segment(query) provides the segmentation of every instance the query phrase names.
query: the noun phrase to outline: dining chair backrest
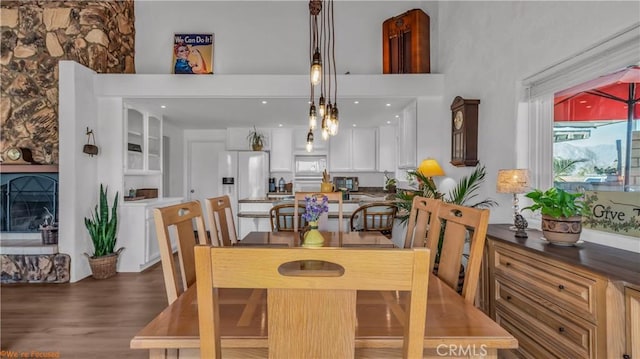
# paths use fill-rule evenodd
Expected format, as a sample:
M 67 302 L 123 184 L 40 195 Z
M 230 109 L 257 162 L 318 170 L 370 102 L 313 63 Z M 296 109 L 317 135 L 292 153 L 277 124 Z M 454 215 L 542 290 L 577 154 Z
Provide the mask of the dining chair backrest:
M 167 297 L 169 305 L 176 300 L 179 295 L 195 282 L 194 245 L 199 244 L 209 244 L 207 237 L 200 201 L 193 201 L 154 209 L 154 218 Z M 173 233 L 178 251 L 178 265 L 176 266 L 171 239 Z M 178 277 L 177 268 L 179 272 L 180 280 Z M 196 230 L 194 232 L 194 221 Z
M 230 198 L 226 195 L 218 197 L 210 198 L 206 199 L 206 206 L 211 238 L 213 245 L 230 246 L 237 243 L 237 234 L 233 217 L 233 211 L 231 205 Z
M 391 202 L 373 202 L 362 205 L 353 212 L 350 218 L 350 231 L 379 231 L 389 235 L 393 228 L 397 207 Z
M 326 196 L 330 202 L 333 201 L 338 203 L 338 214 L 339 232 L 344 232 L 343 213 L 343 207 L 342 192 L 296 192 L 294 199 L 294 216 L 297 217 L 301 211 L 299 209 L 301 201 L 304 208 L 304 201 L 306 197 L 313 197 L 322 198 L 322 196 Z M 297 222 L 294 222 L 294 232 L 298 232 L 300 228 L 299 227 Z
M 271 227 L 272 231 L 289 232 L 294 232 L 294 218 L 297 218 L 298 227 L 304 227 L 304 221 L 302 218 L 302 214 L 304 213 L 304 209 L 302 209 L 297 217 L 294 216 L 295 207 L 294 203 L 275 204 L 270 210 L 270 219 Z
M 442 241 L 436 275 L 453 289 L 457 289 L 459 280 L 462 260 L 465 243 L 469 241 L 469 251 L 461 294 L 467 302 L 473 303 L 476 296 L 490 213 L 488 209 L 473 208 L 444 202 L 440 204 L 437 214 L 432 217 L 426 246 L 431 249 L 431 265 L 433 270 L 440 241 Z
M 442 201 L 437 199 L 418 196 L 413 197 L 411 210 L 407 226 L 407 230 L 404 243 L 404 248 L 421 247 L 426 246 L 427 233 L 429 229 L 430 221 L 434 214 L 438 212 L 439 207 Z
M 221 358 L 219 303 L 217 288 L 258 288 L 267 290 L 268 344 L 269 358 L 354 358 L 356 320 L 356 291 L 361 290 L 398 290 L 410 292 L 404 310 L 404 358 L 422 358 L 426 318 L 429 258 L 429 250 L 425 248 L 389 250 L 318 248 L 311 250 L 295 248 L 230 248 L 206 246 L 197 246 L 195 250 L 197 274 L 197 297 L 201 358 Z M 322 269 L 304 269 L 304 264 L 314 265 L 319 264 Z M 328 271 L 325 265 L 334 266 Z

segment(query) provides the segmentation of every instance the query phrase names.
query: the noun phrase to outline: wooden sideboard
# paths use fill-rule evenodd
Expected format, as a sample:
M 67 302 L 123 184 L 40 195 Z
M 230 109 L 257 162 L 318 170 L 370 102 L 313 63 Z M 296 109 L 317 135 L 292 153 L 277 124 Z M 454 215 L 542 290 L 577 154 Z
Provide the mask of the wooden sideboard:
M 527 239 L 517 239 L 507 225 L 489 225 L 482 282 L 483 287 L 479 289 L 478 305 L 496 321 L 518 339 L 519 348 L 502 353 L 504 357 L 540 358 L 545 357 L 598 358 L 631 358 L 639 356 L 640 336 L 640 254 L 586 242 L 574 247 L 561 247 L 549 244 L 541 238 L 542 232 L 529 228 Z

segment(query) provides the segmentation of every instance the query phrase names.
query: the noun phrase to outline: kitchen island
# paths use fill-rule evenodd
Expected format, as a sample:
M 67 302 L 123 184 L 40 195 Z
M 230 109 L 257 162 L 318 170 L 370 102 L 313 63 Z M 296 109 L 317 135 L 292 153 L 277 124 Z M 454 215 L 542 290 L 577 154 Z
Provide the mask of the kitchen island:
M 242 238 L 251 231 L 270 231 L 271 227 L 269 215 L 269 211 L 274 205 L 288 202 L 293 203 L 293 197 L 270 198 L 266 197 L 240 199 L 238 202 L 238 237 Z M 359 192 L 350 193 L 351 198 L 347 200 L 343 200 L 343 221 L 342 225 L 343 231 L 348 231 L 350 218 L 351 214 L 362 204 L 366 202 L 384 201 L 388 194 L 376 189 L 375 191 Z M 328 220 L 324 223 L 320 222 L 320 226 L 327 231 L 337 231 L 339 227 L 338 220 L 338 207 L 337 203 L 330 203 L 329 207 Z

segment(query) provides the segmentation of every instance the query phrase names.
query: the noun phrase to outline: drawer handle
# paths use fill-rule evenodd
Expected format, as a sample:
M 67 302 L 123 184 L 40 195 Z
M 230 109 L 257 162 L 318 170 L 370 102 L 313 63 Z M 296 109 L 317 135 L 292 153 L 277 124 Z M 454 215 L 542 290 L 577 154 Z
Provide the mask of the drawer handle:
M 564 327 L 560 327 L 559 326 L 558 331 L 561 333 L 565 332 L 565 328 Z
M 507 295 L 509 296 L 506 296 L 507 301 L 508 300 L 511 300 L 512 299 L 511 296 Z
M 631 359 L 631 356 L 627 354 L 623 354 L 622 358 L 625 359 Z
M 559 286 L 558 284 L 558 288 L 561 290 L 565 289 L 564 285 L 560 284 Z
M 506 262 L 506 266 L 508 267 L 512 265 L 511 264 L 510 262 Z

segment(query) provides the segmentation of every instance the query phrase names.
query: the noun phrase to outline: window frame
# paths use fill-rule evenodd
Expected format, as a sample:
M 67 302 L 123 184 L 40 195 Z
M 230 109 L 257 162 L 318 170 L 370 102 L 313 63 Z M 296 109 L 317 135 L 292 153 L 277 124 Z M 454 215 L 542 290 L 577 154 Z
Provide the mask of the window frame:
M 528 168 L 530 173 L 531 188 L 549 188 L 553 186 L 553 115 L 554 93 L 620 69 L 633 64 L 640 64 L 640 55 L 637 44 L 640 43 L 640 21 L 631 26 L 598 43 L 543 70 L 522 80 L 522 96 L 516 129 L 519 135 L 524 132 L 523 140 L 518 142 L 517 168 Z M 581 239 L 587 241 L 615 247 L 640 253 L 639 240 L 634 237 L 583 228 Z M 523 214 L 531 222 L 531 227 L 540 226 L 540 215 L 527 211 Z

